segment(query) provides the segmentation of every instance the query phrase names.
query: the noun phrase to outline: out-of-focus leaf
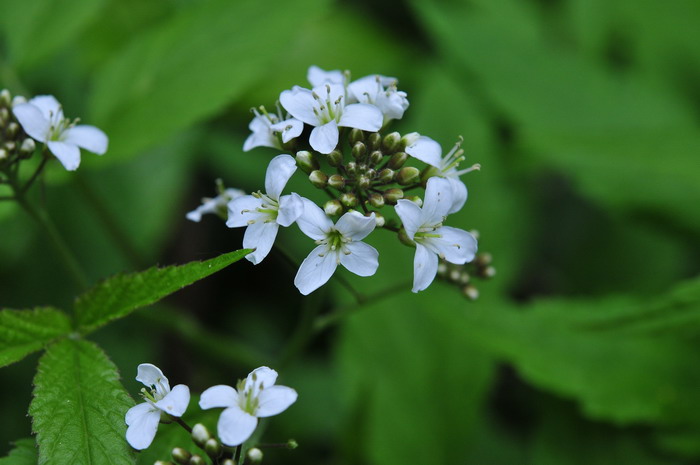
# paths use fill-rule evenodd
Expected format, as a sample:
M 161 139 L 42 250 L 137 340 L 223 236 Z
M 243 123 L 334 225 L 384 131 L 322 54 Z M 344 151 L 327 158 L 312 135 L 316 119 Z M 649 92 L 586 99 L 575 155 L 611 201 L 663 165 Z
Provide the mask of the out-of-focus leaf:
M 33 419 L 33 427 L 39 447 L 39 464 L 73 465 L 80 464 L 106 464 L 125 465 L 134 463 L 133 455 L 125 439 L 126 427 L 124 420 L 125 412 L 134 404 L 120 383 L 117 369 L 100 348 L 87 341 L 66 339 L 49 347 L 41 359 L 35 381 L 34 397 L 29 412 Z
M 38 458 L 36 445 L 34 439 L 26 438 L 14 442 L 14 447 L 6 457 L 0 458 L 0 465 L 36 465 Z
M 72 330 L 69 318 L 61 310 L 46 307 L 29 310 L 12 310 L 8 309 L 0 310 L 0 367 L 19 361 L 27 355 L 40 349 L 55 339 L 67 334 Z

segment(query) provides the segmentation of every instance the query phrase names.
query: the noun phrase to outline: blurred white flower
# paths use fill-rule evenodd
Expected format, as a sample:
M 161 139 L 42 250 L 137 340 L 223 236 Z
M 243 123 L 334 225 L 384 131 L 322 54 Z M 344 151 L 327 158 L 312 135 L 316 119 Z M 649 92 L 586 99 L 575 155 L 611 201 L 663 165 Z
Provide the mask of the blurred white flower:
M 471 234 L 463 230 L 442 225 L 453 202 L 452 191 L 449 180 L 438 177 L 431 177 L 427 183 L 425 198 L 422 208 L 408 200 L 402 199 L 398 201 L 395 209 L 402 222 L 407 236 L 416 243 L 416 249 L 414 260 L 414 279 L 412 291 L 418 292 L 427 288 L 433 281 L 438 269 L 438 257 L 455 264 L 461 265 L 471 261 L 474 257 L 477 250 L 477 241 Z
M 24 104 L 20 100 L 13 105 L 13 111 L 17 119 L 26 133 L 34 139 L 47 145 L 49 149 L 67 170 L 72 171 L 77 169 L 80 163 L 80 151 L 79 147 L 100 155 L 106 152 L 108 145 L 108 138 L 101 130 L 93 126 L 85 125 L 76 125 L 76 121 L 72 122 L 64 117 L 60 103 L 51 95 L 36 96 Z
M 347 81 L 346 74 L 339 70 L 326 71 L 317 66 L 313 65 L 309 67 L 307 74 L 307 79 L 313 88 L 327 84 L 335 84 L 346 85 Z
M 268 113 L 262 105 L 259 109 L 252 108 L 255 115 L 249 124 L 249 129 L 253 132 L 247 138 L 244 143 L 243 150 L 247 151 L 260 146 L 282 149 L 282 143 L 286 143 L 292 139 L 297 137 L 303 132 L 303 123 L 297 119 L 285 117 L 279 107 L 277 113 Z
M 398 91 L 396 86 L 398 81 L 395 78 L 378 75 L 371 75 L 359 79 L 350 83 L 348 87 L 350 93 L 358 102 L 376 105 L 384 115 L 383 124 L 394 119 L 401 119 L 409 104 L 406 93 L 402 91 Z
M 213 198 L 204 198 L 201 205 L 194 210 L 187 213 L 185 217 L 191 221 L 200 222 L 203 214 L 216 214 L 225 217 L 227 216 L 227 205 L 232 200 L 245 195 L 243 190 L 233 188 L 229 188 L 224 190 L 221 194 Z
M 374 230 L 376 223 L 375 215 L 366 216 L 354 211 L 345 213 L 334 225 L 321 208 L 304 198 L 304 214 L 296 221 L 303 233 L 315 240 L 318 246 L 312 250 L 302 263 L 295 278 L 294 283 L 303 295 L 307 295 L 327 282 L 340 264 L 351 272 L 360 276 L 371 276 L 376 272 L 378 265 L 378 253 L 376 249 L 361 241 Z
M 125 421 L 128 426 L 126 434 L 127 441 L 134 449 L 141 450 L 147 448 L 154 439 L 160 419 L 163 413 L 176 417 L 181 417 L 186 410 L 190 399 L 190 391 L 186 385 L 177 385 L 171 390 L 167 379 L 159 368 L 154 365 L 147 363 L 138 365 L 136 380 L 142 382 L 148 389 L 141 390 L 145 402 L 135 406 L 128 410 L 125 417 Z
M 285 410 L 297 400 L 297 394 L 294 389 L 284 386 L 275 385 L 278 374 L 275 370 L 265 367 L 259 367 L 249 374 L 246 379 L 239 382 L 236 388 L 225 385 L 219 385 L 208 388 L 202 393 L 199 404 L 202 409 L 225 408 L 219 418 L 217 427 L 219 436 L 223 444 L 230 446 L 237 446 L 243 443 L 251 436 L 257 425 L 258 419 L 279 414 Z
M 228 205 L 228 227 L 247 227 L 243 241 L 243 248 L 257 249 L 245 257 L 254 264 L 258 264 L 265 258 L 271 249 L 280 226 L 287 227 L 294 223 L 303 211 L 302 197 L 295 193 L 280 197 L 281 192 L 296 169 L 296 161 L 289 155 L 284 154 L 276 156 L 269 164 L 266 174 L 265 183 L 266 193 L 257 192 L 251 195 L 246 195 L 233 199 Z

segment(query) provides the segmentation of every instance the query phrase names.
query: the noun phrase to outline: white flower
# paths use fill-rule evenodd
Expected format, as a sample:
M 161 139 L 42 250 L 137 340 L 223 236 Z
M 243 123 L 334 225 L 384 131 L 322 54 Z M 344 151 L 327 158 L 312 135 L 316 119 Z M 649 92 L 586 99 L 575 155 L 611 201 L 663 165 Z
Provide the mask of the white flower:
M 294 283 L 303 295 L 307 295 L 327 282 L 340 264 L 351 272 L 360 276 L 371 276 L 376 272 L 378 265 L 378 251 L 370 245 L 360 241 L 370 234 L 376 225 L 375 215 L 366 216 L 354 211 L 345 213 L 334 225 L 321 208 L 307 199 L 304 199 L 304 214 L 296 221 L 303 233 L 315 240 L 318 246 L 312 250 L 302 263 L 295 278 Z
M 268 166 L 265 182 L 266 194 L 259 192 L 233 199 L 228 205 L 228 217 L 227 226 L 232 228 L 247 226 L 243 241 L 243 247 L 257 249 L 245 257 L 254 264 L 260 263 L 267 255 L 271 249 L 280 226 L 287 227 L 294 223 L 303 211 L 302 197 L 294 193 L 280 197 L 281 192 L 296 169 L 296 161 L 289 155 L 284 154 L 274 158 Z
M 347 82 L 346 74 L 339 70 L 326 71 L 317 66 L 313 65 L 309 67 L 307 74 L 307 79 L 313 88 L 327 84 L 336 84 L 345 85 Z
M 462 139 L 451 149 L 445 157 L 442 157 L 442 149 L 439 143 L 428 137 L 413 133 L 404 137 L 411 143 L 406 148 L 405 152 L 410 155 L 436 168 L 438 176 L 445 178 L 449 181 L 452 192 L 452 203 L 447 213 L 450 214 L 459 211 L 467 200 L 467 190 L 466 185 L 458 178 L 462 175 L 474 170 L 480 169 L 480 165 L 476 164 L 466 169 L 461 170 L 457 170 L 458 164 L 466 158 L 463 155 L 464 151 L 461 147 Z
M 292 139 L 297 137 L 303 132 L 303 123 L 297 119 L 285 117 L 279 107 L 277 114 L 273 113 L 269 113 L 261 105 L 259 113 L 258 109 L 252 109 L 255 115 L 249 124 L 249 129 L 253 132 L 248 137 L 244 143 L 243 150 L 247 151 L 260 146 L 282 149 L 280 138 L 282 143 L 286 143 Z
M 194 210 L 187 213 L 186 218 L 195 222 L 200 222 L 203 214 L 219 214 L 223 216 L 227 214 L 227 205 L 232 200 L 245 195 L 245 192 L 239 189 L 229 188 L 224 190 L 221 194 L 213 198 L 204 198 L 201 205 Z
M 77 125 L 64 117 L 60 103 L 51 95 L 36 96 L 25 103 L 16 103 L 13 107 L 13 111 L 17 119 L 26 133 L 34 139 L 47 145 L 49 149 L 63 165 L 67 170 L 72 171 L 77 169 L 80 163 L 80 152 L 79 147 L 100 155 L 106 152 L 108 144 L 107 136 L 99 129 L 93 126 L 85 125 Z
M 472 261 L 477 250 L 477 241 L 471 234 L 463 230 L 442 225 L 452 203 L 452 191 L 448 180 L 438 177 L 433 177 L 428 180 L 424 201 L 422 208 L 408 200 L 402 199 L 398 201 L 395 209 L 402 222 L 407 236 L 416 243 L 416 249 L 414 260 L 414 279 L 412 291 L 418 292 L 427 288 L 434 279 L 438 268 L 438 257 L 452 263 L 460 265 Z
M 239 381 L 236 389 L 226 385 L 219 385 L 208 388 L 202 393 L 199 404 L 202 409 L 225 408 L 219 418 L 217 427 L 219 436 L 223 444 L 230 446 L 238 446 L 247 440 L 256 428 L 258 419 L 279 414 L 288 408 L 297 398 L 297 394 L 294 389 L 284 386 L 274 385 L 278 375 L 276 371 L 267 367 L 260 367 L 251 372 L 245 380 Z
M 349 84 L 348 88 L 350 92 L 358 102 L 370 104 L 374 105 L 380 109 L 384 116 L 383 124 L 394 119 L 401 119 L 409 104 L 406 93 L 402 91 L 398 91 L 396 85 L 398 81 L 394 78 L 377 75 L 373 75 L 361 78 Z
M 314 127 L 310 135 L 309 142 L 312 148 L 317 151 L 326 154 L 330 153 L 338 145 L 339 132 L 338 127 L 348 127 L 375 132 L 381 128 L 383 121 L 383 116 L 380 110 L 373 105 L 358 103 L 346 105 L 344 86 L 339 84 L 324 84 L 311 90 L 299 87 L 284 91 L 280 94 L 280 104 L 295 118 Z
M 127 411 L 125 421 L 128 426 L 126 434 L 126 439 L 133 448 L 139 450 L 147 448 L 154 439 L 160 419 L 163 413 L 176 417 L 181 417 L 186 410 L 190 399 L 190 391 L 186 385 L 177 385 L 171 390 L 167 379 L 159 368 L 147 363 L 138 365 L 136 380 L 147 386 L 150 390 L 142 389 L 142 394 L 146 402 L 136 405 Z

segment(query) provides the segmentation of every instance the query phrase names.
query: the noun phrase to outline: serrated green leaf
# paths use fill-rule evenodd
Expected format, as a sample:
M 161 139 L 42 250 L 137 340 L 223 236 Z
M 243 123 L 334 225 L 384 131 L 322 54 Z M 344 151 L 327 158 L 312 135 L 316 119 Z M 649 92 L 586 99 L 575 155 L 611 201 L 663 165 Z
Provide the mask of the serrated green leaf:
M 40 360 L 34 383 L 35 387 L 29 412 L 33 419 L 33 427 L 39 447 L 39 464 L 66 465 L 126 465 L 134 463 L 133 455 L 125 439 L 126 427 L 124 420 L 125 413 L 134 403 L 120 383 L 117 369 L 98 346 L 88 341 L 66 339 L 49 347 Z
M 69 318 L 60 310 L 48 307 L 29 310 L 0 310 L 0 367 L 19 361 L 27 355 L 40 349 L 53 340 L 67 334 L 72 330 Z
M 112 320 L 123 317 L 137 309 L 154 303 L 171 294 L 232 264 L 251 252 L 247 249 L 231 252 L 209 260 L 200 262 L 193 262 L 179 266 L 172 266 L 161 268 L 154 267 L 142 272 L 119 275 L 107 279 L 77 298 L 75 306 L 75 314 L 79 330 L 84 333 L 90 332 Z
M 36 445 L 34 440 L 30 438 L 14 441 L 14 447 L 6 457 L 0 458 L 0 465 L 36 465 L 38 458 Z

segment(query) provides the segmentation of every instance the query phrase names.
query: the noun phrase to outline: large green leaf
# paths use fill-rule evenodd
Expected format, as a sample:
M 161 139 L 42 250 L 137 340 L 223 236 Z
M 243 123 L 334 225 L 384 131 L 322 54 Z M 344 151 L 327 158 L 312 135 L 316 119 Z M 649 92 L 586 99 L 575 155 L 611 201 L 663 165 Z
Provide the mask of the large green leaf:
M 34 380 L 35 387 L 29 412 L 33 419 L 33 427 L 39 447 L 39 464 L 94 465 L 108 464 L 125 465 L 134 463 L 133 455 L 125 439 L 126 427 L 124 420 L 126 411 L 134 404 L 120 383 L 117 369 L 100 348 L 88 341 L 66 339 L 49 347 L 40 360 L 37 374 Z
M 72 330 L 69 318 L 60 310 L 53 308 L 37 308 L 30 310 L 0 310 L 0 367 L 20 360 L 27 355 L 40 349 L 56 338 L 66 335 Z
M 36 445 L 34 440 L 30 438 L 14 441 L 14 447 L 6 457 L 0 458 L 0 465 L 36 465 L 38 459 Z
M 249 249 L 237 250 L 203 262 L 192 262 L 185 265 L 160 268 L 154 267 L 142 272 L 119 275 L 106 279 L 78 298 L 75 305 L 76 319 L 80 331 L 84 333 L 90 332 L 112 320 L 123 317 L 137 309 L 154 303 L 186 286 L 206 277 L 222 269 L 239 260 L 249 253 Z

